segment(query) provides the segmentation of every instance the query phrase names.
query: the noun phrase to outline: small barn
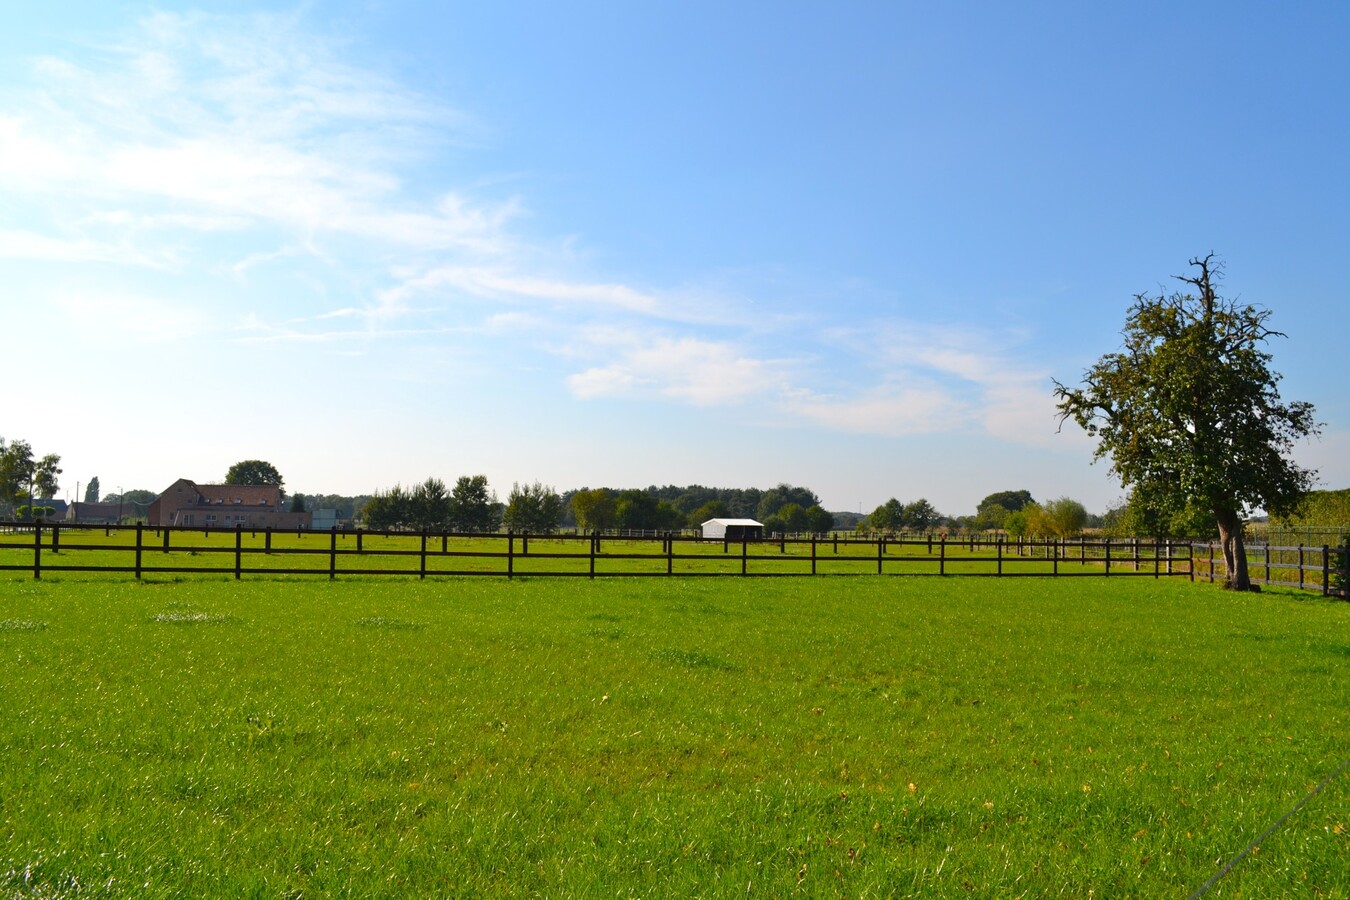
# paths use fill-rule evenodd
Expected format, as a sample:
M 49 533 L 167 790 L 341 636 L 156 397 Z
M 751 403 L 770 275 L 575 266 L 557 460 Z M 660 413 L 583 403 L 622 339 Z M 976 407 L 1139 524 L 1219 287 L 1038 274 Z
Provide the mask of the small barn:
M 730 540 L 728 541 L 757 540 L 763 538 L 764 525 L 752 519 L 716 518 L 702 522 L 701 531 L 703 539 Z

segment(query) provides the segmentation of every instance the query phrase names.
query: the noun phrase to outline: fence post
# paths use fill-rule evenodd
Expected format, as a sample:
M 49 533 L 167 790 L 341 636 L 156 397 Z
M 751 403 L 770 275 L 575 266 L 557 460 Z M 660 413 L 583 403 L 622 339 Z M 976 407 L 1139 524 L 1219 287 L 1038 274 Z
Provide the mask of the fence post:
M 1161 548 L 1160 539 L 1155 536 L 1154 551 L 1153 555 L 1154 559 L 1154 576 L 1156 580 L 1159 577 L 1160 571 L 1160 564 Z
M 589 578 L 594 579 L 595 575 L 597 542 L 598 543 L 596 536 L 597 532 L 593 532 L 589 541 L 589 565 L 588 574 Z
M 334 524 L 330 529 L 330 547 L 329 574 L 330 580 L 334 580 L 336 575 L 337 545 L 337 528 Z
M 421 530 L 420 543 L 419 579 L 425 579 L 426 573 L 427 549 L 427 531 L 425 527 Z
M 358 528 L 356 533 L 357 543 L 357 553 L 359 554 L 363 552 L 363 542 L 364 528 Z
M 1110 551 L 1111 544 L 1110 539 L 1108 536 L 1104 541 L 1104 575 L 1109 577 L 1110 573 L 1111 556 Z
M 939 575 L 945 575 L 945 552 L 946 536 L 945 534 L 940 538 L 939 549 Z
M 52 553 L 59 553 L 59 545 L 60 525 L 57 523 L 52 523 Z
M 883 574 L 883 560 L 885 541 L 885 537 L 884 534 L 879 536 L 877 544 L 877 575 Z
M 673 558 L 674 536 L 670 531 L 666 532 L 667 574 L 673 576 Z
M 1330 592 L 1330 557 L 1328 545 L 1322 545 L 1322 592 L 1324 597 L 1329 596 Z M 1345 562 L 1343 559 L 1342 563 L 1344 566 Z
M 741 575 L 747 575 L 747 538 L 743 535 L 741 543 Z
M 1270 579 L 1270 545 L 1267 539 L 1267 543 L 1264 546 L 1264 582 L 1269 585 Z
M 813 575 L 817 574 L 817 535 L 813 533 L 811 539 L 811 574 Z
M 41 576 L 41 523 L 34 523 L 34 530 L 35 539 L 34 544 L 34 576 L 35 580 L 40 580 Z
M 833 548 L 833 554 L 837 556 L 838 554 L 838 536 L 837 532 L 832 534 Z
M 508 540 L 507 569 L 507 575 L 508 579 L 513 578 L 514 572 L 514 529 L 509 529 L 507 533 Z
M 1058 576 L 1058 564 L 1060 555 L 1059 550 L 1059 545 L 1060 539 L 1054 539 L 1052 547 L 1052 576 Z
M 1208 545 L 1209 575 L 1208 581 L 1212 584 L 1214 581 L 1214 545 L 1212 541 Z
M 1298 586 L 1301 591 L 1304 586 L 1304 546 L 1300 543 L 1297 548 L 1298 556 Z
M 236 522 L 235 531 L 235 556 L 234 575 L 236 580 L 241 579 L 242 541 L 242 523 Z M 139 525 L 138 528 L 138 543 L 137 556 L 139 562 Z
M 162 552 L 166 554 L 169 552 L 171 526 L 164 526 L 162 530 L 163 546 Z
M 264 536 L 264 550 L 266 555 L 270 555 L 271 551 L 272 535 L 272 526 L 268 525 L 265 529 Z
M 996 543 L 996 555 L 997 561 L 996 576 L 1002 576 L 1003 538 L 999 537 Z
M 143 527 L 142 523 L 138 521 L 136 525 L 135 573 L 137 579 L 141 579 L 142 569 L 142 531 Z

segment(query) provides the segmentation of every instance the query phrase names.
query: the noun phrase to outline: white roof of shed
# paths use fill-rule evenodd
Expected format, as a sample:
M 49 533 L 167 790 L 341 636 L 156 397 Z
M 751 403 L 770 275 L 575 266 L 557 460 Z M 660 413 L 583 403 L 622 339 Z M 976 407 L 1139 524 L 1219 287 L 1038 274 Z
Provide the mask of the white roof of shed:
M 715 518 L 703 522 L 702 525 L 706 525 L 715 523 L 732 526 L 754 526 L 763 527 L 763 523 L 757 521 L 752 519 L 724 518 Z

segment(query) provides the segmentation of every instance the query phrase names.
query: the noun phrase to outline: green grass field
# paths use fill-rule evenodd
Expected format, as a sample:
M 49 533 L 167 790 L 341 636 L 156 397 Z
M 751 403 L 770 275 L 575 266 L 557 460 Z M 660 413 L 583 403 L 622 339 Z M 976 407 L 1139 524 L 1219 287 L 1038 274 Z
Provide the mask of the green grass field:
M 1350 755 L 1350 604 L 1291 594 L 1234 595 L 1179 579 L 506 579 L 127 579 L 9 574 L 0 583 L 0 896 L 951 896 L 1187 896 Z M 1216 887 L 1210 896 L 1346 896 L 1350 878 L 1350 778 L 1339 778 Z

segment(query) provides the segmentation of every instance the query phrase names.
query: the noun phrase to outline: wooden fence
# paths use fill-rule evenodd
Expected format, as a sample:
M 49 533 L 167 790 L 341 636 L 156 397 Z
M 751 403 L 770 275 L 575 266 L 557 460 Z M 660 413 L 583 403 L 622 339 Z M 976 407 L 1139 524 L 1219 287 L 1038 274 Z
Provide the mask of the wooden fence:
M 340 575 L 443 576 L 543 576 L 576 577 L 703 575 L 775 576 L 833 574 L 893 574 L 983 576 L 1196 576 L 1189 543 L 1133 540 L 1014 541 L 973 537 L 950 539 L 938 534 L 919 538 L 865 537 L 843 534 L 741 541 L 711 540 L 673 534 L 617 539 L 598 535 L 479 534 L 357 530 L 293 531 L 135 526 L 97 526 L 51 523 L 19 526 L 0 535 L 0 571 L 23 571 L 40 580 L 44 572 L 126 573 L 138 578 L 147 575 L 323 575 L 332 579 Z
M 1348 583 L 1346 553 L 1341 549 L 1324 545 L 1317 547 L 1303 546 L 1274 546 L 1266 544 L 1246 545 L 1249 577 L 1254 584 L 1283 586 L 1320 592 L 1324 596 L 1346 596 L 1345 588 L 1336 586 Z M 1221 545 L 1213 543 L 1192 544 L 1190 552 L 1197 578 L 1213 582 L 1227 576 Z

